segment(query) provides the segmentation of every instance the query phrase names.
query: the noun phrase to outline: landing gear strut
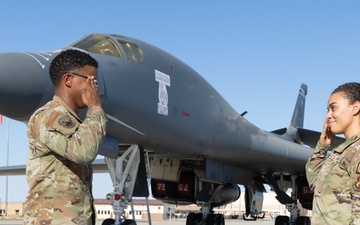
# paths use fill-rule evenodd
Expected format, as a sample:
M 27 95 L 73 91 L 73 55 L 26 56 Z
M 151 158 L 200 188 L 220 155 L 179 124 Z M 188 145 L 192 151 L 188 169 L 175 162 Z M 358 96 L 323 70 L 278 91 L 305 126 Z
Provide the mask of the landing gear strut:
M 291 196 L 292 202 L 289 201 L 289 202 L 285 204 L 287 209 L 290 213 L 290 217 L 282 215 L 276 217 L 275 221 L 275 225 L 310 225 L 311 223 L 310 218 L 306 216 L 300 216 L 300 209 L 297 200 L 297 192 L 299 191 L 296 185 L 296 176 L 291 176 L 291 187 L 292 191 L 291 192 Z M 280 185 L 285 183 L 281 176 L 280 183 Z M 274 189 L 279 189 L 279 186 Z
M 128 205 L 128 202 L 132 200 L 132 196 L 140 161 L 140 148 L 136 145 L 131 145 L 122 155 L 115 160 L 110 158 L 105 158 L 106 162 L 114 187 L 114 191 L 106 196 L 108 200 L 112 201 L 113 211 L 114 209 L 115 220 L 111 219 L 108 219 L 103 222 L 103 225 L 136 225 L 136 222 L 133 220 L 125 220 L 125 211 Z

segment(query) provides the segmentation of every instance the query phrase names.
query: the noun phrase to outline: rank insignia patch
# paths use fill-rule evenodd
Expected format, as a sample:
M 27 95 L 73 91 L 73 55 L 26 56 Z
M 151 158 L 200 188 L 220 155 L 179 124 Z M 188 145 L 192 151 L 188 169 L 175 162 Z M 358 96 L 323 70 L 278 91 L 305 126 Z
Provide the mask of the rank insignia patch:
M 356 181 L 353 185 L 353 189 L 356 191 L 360 191 L 360 177 L 357 178 L 357 183 Z
M 69 117 L 63 117 L 58 120 L 59 125 L 60 125 L 66 128 L 70 128 L 74 127 L 76 123 Z

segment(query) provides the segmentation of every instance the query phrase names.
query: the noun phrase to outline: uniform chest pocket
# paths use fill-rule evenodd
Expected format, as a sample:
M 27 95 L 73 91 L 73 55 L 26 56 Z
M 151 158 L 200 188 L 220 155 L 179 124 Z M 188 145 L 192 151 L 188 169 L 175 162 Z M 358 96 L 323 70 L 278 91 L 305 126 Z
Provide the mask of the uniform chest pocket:
M 324 184 L 331 182 L 330 180 L 334 178 L 333 173 L 334 175 L 334 167 L 339 164 L 342 158 L 341 156 L 337 155 L 336 155 L 332 153 L 327 160 L 326 160 L 321 169 L 319 172 L 318 177 L 316 184 L 315 191 L 319 193 L 320 192 L 324 189 L 323 188 Z

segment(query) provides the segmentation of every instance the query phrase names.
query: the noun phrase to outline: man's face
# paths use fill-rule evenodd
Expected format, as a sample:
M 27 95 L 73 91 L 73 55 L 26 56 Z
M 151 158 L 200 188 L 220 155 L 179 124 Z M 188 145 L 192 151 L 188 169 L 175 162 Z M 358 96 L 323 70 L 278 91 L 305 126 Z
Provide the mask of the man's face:
M 78 69 L 74 71 L 70 71 L 69 73 L 73 76 L 72 79 L 72 85 L 71 89 L 73 100 L 79 108 L 80 109 L 85 108 L 86 106 L 83 101 L 82 99 L 82 95 L 85 88 L 87 84 L 86 83 L 87 79 L 93 77 L 96 81 L 97 77 L 97 68 L 92 66 L 86 66 L 81 69 Z

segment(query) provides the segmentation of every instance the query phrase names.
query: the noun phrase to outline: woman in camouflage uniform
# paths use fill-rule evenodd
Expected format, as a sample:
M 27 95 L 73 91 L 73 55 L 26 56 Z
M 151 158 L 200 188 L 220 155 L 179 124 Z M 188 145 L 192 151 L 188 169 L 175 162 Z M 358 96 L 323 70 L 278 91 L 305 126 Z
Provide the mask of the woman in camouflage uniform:
M 313 154 L 306 165 L 307 178 L 311 188 L 314 192 L 312 219 L 312 224 L 330 225 L 333 224 L 360 224 L 360 124 L 360 83 L 352 82 L 341 85 L 333 91 L 328 101 L 328 111 L 321 135 Z M 328 157 L 327 151 L 337 134 L 343 134 L 345 137 L 345 142 L 333 149 Z

